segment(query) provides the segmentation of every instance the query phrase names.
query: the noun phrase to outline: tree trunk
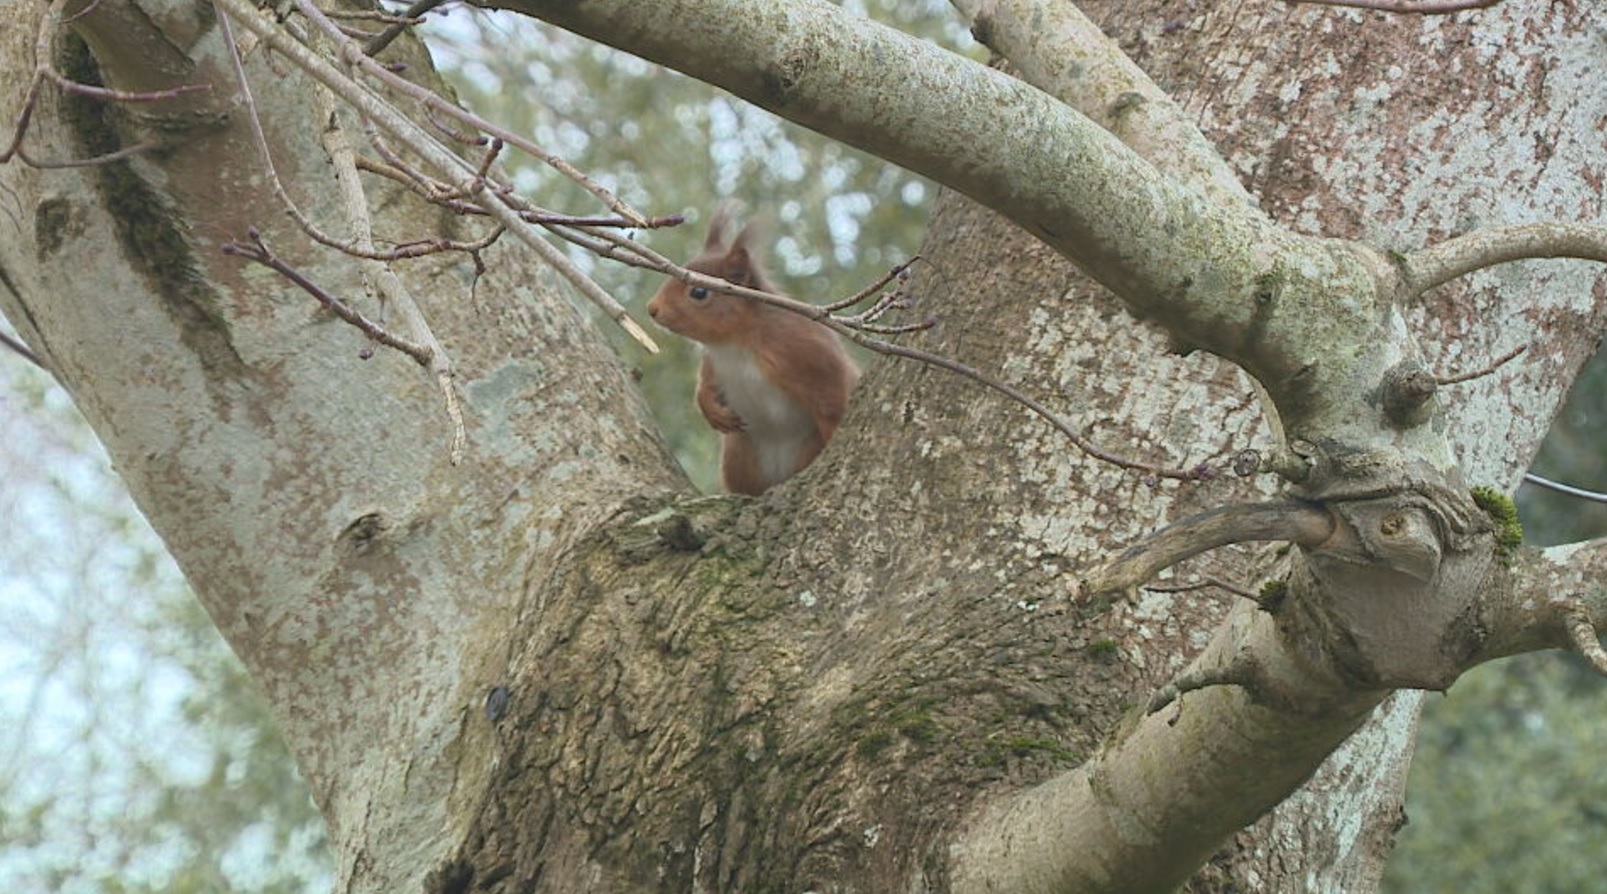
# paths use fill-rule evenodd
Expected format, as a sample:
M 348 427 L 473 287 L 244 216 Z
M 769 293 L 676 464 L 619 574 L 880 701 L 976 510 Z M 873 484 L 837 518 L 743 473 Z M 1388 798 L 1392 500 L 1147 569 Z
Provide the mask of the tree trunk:
M 1282 492 L 1272 475 L 1234 475 L 1235 459 L 1285 450 L 1283 430 L 1263 417 L 1264 398 L 1288 383 L 1252 379 L 1179 336 L 1228 337 L 1208 321 L 1133 321 L 1130 306 L 1166 313 L 1171 295 L 1123 302 L 1081 276 L 1062 256 L 1076 257 L 1122 291 L 1156 280 L 1121 243 L 1069 248 L 1056 219 L 1026 215 L 1071 199 L 990 193 L 985 171 L 953 180 L 1055 247 L 969 200 L 947 195 L 935 210 L 912 295 L 940 324 L 909 343 L 970 364 L 1042 398 L 1098 445 L 1136 461 L 1197 472 L 1181 486 L 1090 458 L 1021 407 L 933 368 L 889 360 L 870 368 L 837 440 L 805 474 L 759 500 L 695 496 L 674 469 L 617 357 L 509 239 L 485 251 L 486 273 L 450 256 L 397 265 L 453 364 L 469 447 L 454 465 L 451 419 L 431 373 L 395 351 L 360 360 L 365 338 L 281 278 L 219 251 L 252 228 L 313 281 L 377 317 L 357 261 L 319 249 L 285 218 L 248 125 L 254 107 L 289 195 L 315 220 L 344 226 L 309 82 L 260 45 L 246 57 L 255 101 L 244 105 L 213 7 L 177 3 L 162 12 L 108 4 L 51 36 L 52 64 L 72 78 L 133 91 L 206 83 L 212 90 L 148 108 L 43 89 L 23 146 L 33 159 L 89 158 L 157 138 L 160 148 L 91 168 L 0 167 L 13 238 L 0 240 L 0 306 L 73 394 L 220 628 L 266 691 L 330 824 L 344 891 L 982 891 L 988 823 L 1057 783 L 1102 784 L 1072 771 L 1166 723 L 1209 738 L 1221 698 L 1243 713 L 1279 713 L 1224 685 L 1146 715 L 1149 698 L 1209 649 L 1221 653 L 1274 622 L 1232 591 L 1256 591 L 1304 561 L 1285 545 L 1228 547 L 1191 561 L 1162 582 L 1221 581 L 1231 586 L 1079 600 L 1086 570 L 1172 520 Z M 1601 13 L 1574 4 L 1515 4 L 1451 19 L 1148 2 L 1110 5 L 1104 25 L 1200 122 L 1272 216 L 1300 231 L 1404 248 L 1485 222 L 1599 218 L 1603 94 L 1589 88 Z M 1209 806 L 1239 826 L 1278 800 L 1358 725 L 1310 786 L 1244 833 L 1191 883 L 1194 890 L 1371 890 L 1394 827 L 1417 703 L 1379 680 L 1347 680 L 1313 696 L 1298 742 L 1260 742 L 1264 773 Z M 1436 292 L 1380 326 L 1441 375 L 1478 367 L 1529 338 L 1546 344 L 1502 371 L 1441 392 L 1438 424 L 1469 482 L 1512 488 L 1603 324 L 1605 284 L 1587 264 L 1552 262 L 1500 268 Z M 1115 889 L 1151 890 L 1192 871 L 1222 838 L 1138 816 L 1135 838 L 1165 828 L 1178 850 L 1077 869 Z M 0 95 L 9 121 L 28 90 L 35 6 L 0 5 Z M 378 229 L 393 239 L 472 229 L 366 182 Z M 743 63 L 668 32 L 644 43 L 680 68 Z M 1051 846 L 1012 859 L 1070 863 L 1087 828 L 1044 811 Z M 1144 754 L 1164 779 L 1206 778 L 1217 752 Z M 888 129 L 870 140 L 909 162 L 967 168 Z M 385 56 L 422 78 L 425 57 L 406 43 Z M 1146 169 L 1112 149 L 1113 179 Z M 677 8 L 693 35 L 700 3 Z M 1083 208 L 1068 229 L 1103 225 Z

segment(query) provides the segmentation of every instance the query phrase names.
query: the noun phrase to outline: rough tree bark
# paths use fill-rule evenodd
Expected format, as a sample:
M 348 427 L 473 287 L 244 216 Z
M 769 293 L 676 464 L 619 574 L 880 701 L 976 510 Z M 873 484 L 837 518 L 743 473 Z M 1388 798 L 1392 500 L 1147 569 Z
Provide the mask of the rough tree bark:
M 280 278 L 218 250 L 253 227 L 314 281 L 363 305 L 362 265 L 307 241 L 270 190 L 213 6 L 156 2 L 99 4 L 45 41 L 46 62 L 72 78 L 136 91 L 206 83 L 210 91 L 139 106 L 41 89 L 23 145 L 32 160 L 86 158 L 157 138 L 158 148 L 94 168 L 1 165 L 0 307 L 83 407 L 142 507 L 273 704 L 330 825 L 344 891 L 1166 891 L 1231 842 L 1191 884 L 1198 890 L 1368 890 L 1395 827 L 1416 702 L 1395 687 L 1443 686 L 1481 659 L 1565 643 L 1554 595 L 1579 593 L 1600 621 L 1599 548 L 1508 555 L 1466 488 L 1512 489 L 1603 324 L 1607 284 L 1584 262 L 1505 265 L 1417 298 L 1399 294 L 1421 255 L 1388 256 L 1477 227 L 1544 219 L 1599 221 L 1606 95 L 1588 88 L 1606 21 L 1589 5 L 1519 2 L 1451 19 L 1168 2 L 1087 4 L 1220 148 L 1267 218 L 1185 136 L 1160 136 L 1142 98 L 1066 110 L 1099 95 L 1064 66 L 1063 4 L 985 4 L 979 31 L 1054 98 L 977 66 L 940 59 L 822 4 L 515 2 L 512 6 L 669 64 L 930 174 L 981 203 L 949 195 L 934 213 L 915 294 L 942 323 L 913 341 L 1037 393 L 1116 452 L 1217 473 L 1187 484 L 1156 483 L 1080 454 L 1022 409 L 933 369 L 883 362 L 870 371 L 838 440 L 804 476 L 760 500 L 695 496 L 675 471 L 620 362 L 511 239 L 486 251 L 487 271 L 439 257 L 396 265 L 452 362 L 469 436 L 462 463 L 451 463 L 451 425 L 430 373 L 390 350 L 361 361 L 362 337 Z M 1209 509 L 1292 494 L 1321 508 L 1334 533 L 1302 546 L 1228 547 L 1185 567 L 1251 591 L 1287 582 L 1265 609 L 1221 591 L 1086 593 L 1099 565 L 1160 526 Z M 343 225 L 322 137 L 330 128 L 298 71 L 257 44 L 246 64 L 280 178 L 311 218 Z M 30 88 L 39 4 L 0 4 L 0 109 L 13 116 Z M 1438 391 L 1433 405 L 1388 410 L 1386 372 L 1408 362 L 1443 375 L 1479 367 L 1527 340 L 1538 346 L 1494 374 Z M 366 182 L 376 230 L 392 238 L 475 229 Z M 1148 713 L 1152 693 L 1190 669 L 1235 669 L 1246 686 L 1209 686 Z M 1280 473 L 1238 478 L 1226 471 L 1249 448 Z M 422 79 L 428 60 L 405 41 L 385 54 Z

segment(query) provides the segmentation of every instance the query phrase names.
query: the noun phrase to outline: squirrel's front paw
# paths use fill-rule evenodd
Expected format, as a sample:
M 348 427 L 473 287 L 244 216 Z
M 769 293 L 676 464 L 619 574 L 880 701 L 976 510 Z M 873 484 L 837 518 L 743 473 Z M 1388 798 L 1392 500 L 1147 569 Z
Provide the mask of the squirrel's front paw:
M 711 426 L 717 431 L 723 433 L 733 433 L 745 430 L 745 423 L 741 416 L 723 405 L 704 407 L 704 415 Z

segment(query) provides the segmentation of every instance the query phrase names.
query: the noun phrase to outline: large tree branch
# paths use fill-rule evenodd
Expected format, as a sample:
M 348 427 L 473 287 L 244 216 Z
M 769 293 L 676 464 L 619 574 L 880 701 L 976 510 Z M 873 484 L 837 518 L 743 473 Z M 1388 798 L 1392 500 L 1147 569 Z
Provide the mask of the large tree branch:
M 1216 686 L 1185 694 L 1174 706 L 1140 716 L 1095 759 L 1071 772 L 1005 800 L 982 815 L 956 843 L 955 891 L 1027 894 L 1131 894 L 1175 890 L 1228 836 L 1272 807 L 1314 772 L 1324 758 L 1361 724 L 1386 693 L 1353 691 L 1330 677 L 1328 688 L 1318 685 L 1306 660 L 1286 650 L 1270 616 L 1246 602 L 1222 628 L 1191 670 L 1238 665 L 1257 682 L 1249 686 Z M 1187 761 L 1190 785 L 1166 784 L 1180 758 Z
M 1172 524 L 1124 551 L 1087 575 L 1083 582 L 1083 595 L 1094 595 L 1142 585 L 1160 571 L 1195 555 L 1232 543 L 1278 540 L 1314 547 L 1331 537 L 1335 526 L 1334 516 L 1321 506 L 1287 500 L 1279 503 L 1235 504 L 1208 511 Z
M 1384 350 L 1368 300 L 1391 271 L 1381 258 L 1356 246 L 1299 236 L 1279 228 L 1243 202 L 1220 204 L 1162 174 L 1103 127 L 1052 97 L 1014 78 L 828 4 L 780 3 L 757 8 L 740 0 L 689 0 L 648 4 L 614 0 L 578 4 L 548 0 L 497 0 L 483 4 L 522 12 L 692 75 L 826 135 L 861 148 L 960 191 L 1017 221 L 1125 300 L 1137 315 L 1154 318 L 1190 347 L 1204 348 L 1242 364 L 1274 392 L 1306 391 L 1342 365 L 1317 360 L 1338 350 L 1338 341 Z M 1284 304 L 1306 307 L 1311 313 L 1283 313 Z
M 1597 225 L 1558 223 L 1534 223 L 1476 231 L 1398 256 L 1397 261 L 1403 272 L 1403 293 L 1406 298 L 1415 298 L 1427 290 L 1481 269 L 1509 262 L 1532 259 L 1575 258 L 1607 263 L 1607 227 Z
M 1076 109 L 1121 140 L 1162 173 L 1216 201 L 1254 209 L 1256 203 L 1218 153 L 1180 107 L 1069 0 L 952 0 L 952 5 L 971 20 L 973 36 L 1009 61 L 1019 77 Z

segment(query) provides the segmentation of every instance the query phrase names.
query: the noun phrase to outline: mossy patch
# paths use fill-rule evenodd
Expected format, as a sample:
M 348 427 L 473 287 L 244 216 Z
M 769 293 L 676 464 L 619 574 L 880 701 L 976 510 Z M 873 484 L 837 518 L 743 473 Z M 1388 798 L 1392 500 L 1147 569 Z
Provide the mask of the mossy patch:
M 1523 529 L 1518 517 L 1516 504 L 1511 497 L 1491 487 L 1478 486 L 1471 489 L 1471 495 L 1475 503 L 1495 523 L 1495 549 L 1497 558 L 1504 563 L 1510 563 L 1512 556 L 1523 541 Z
M 1116 639 L 1104 638 L 1091 642 L 1085 649 L 1090 656 L 1101 658 L 1114 658 L 1119 652 L 1119 644 Z
M 1010 736 L 990 739 L 980 759 L 981 765 L 989 767 L 1002 767 L 1010 758 L 1021 759 L 1043 757 L 1058 763 L 1076 764 L 1080 762 L 1077 753 L 1053 738 L 1028 736 Z
M 901 740 L 920 746 L 932 746 L 941 738 L 942 730 L 934 712 L 937 702 L 931 697 L 920 697 L 884 706 L 878 706 L 861 703 L 856 707 L 845 706 L 838 711 L 852 710 L 864 712 L 860 720 L 852 725 L 863 731 L 856 738 L 855 752 L 862 758 L 874 757 Z
M 1273 611 L 1288 597 L 1289 587 L 1285 580 L 1277 579 L 1267 581 L 1261 588 L 1258 594 L 1258 601 L 1264 610 Z
M 111 221 L 124 259 L 142 278 L 151 294 L 163 297 L 166 310 L 179 324 L 184 341 L 213 370 L 238 370 L 241 360 L 233 348 L 227 321 L 219 308 L 220 300 L 201 274 L 183 223 L 167 199 L 139 174 L 132 160 L 125 158 L 96 165 L 92 168 L 96 190 Z M 103 157 L 126 148 L 121 125 L 124 112 L 118 103 L 69 92 L 63 98 L 63 118 L 70 127 L 85 158 Z M 70 32 L 65 33 L 56 65 L 69 79 L 93 86 L 104 86 L 97 63 L 85 41 Z

